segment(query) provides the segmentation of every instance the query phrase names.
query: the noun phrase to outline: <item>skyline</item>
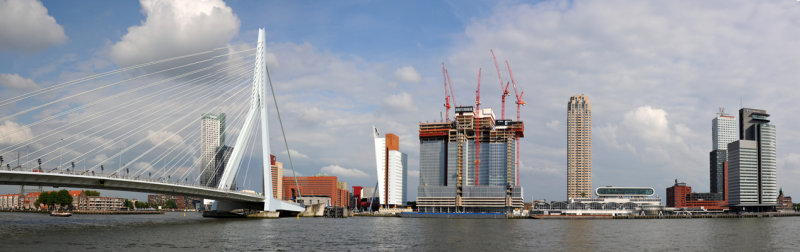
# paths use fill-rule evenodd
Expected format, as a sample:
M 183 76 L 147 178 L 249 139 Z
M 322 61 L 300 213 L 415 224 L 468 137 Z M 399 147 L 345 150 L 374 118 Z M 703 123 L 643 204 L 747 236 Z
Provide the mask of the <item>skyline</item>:
M 205 18 L 219 21 L 218 33 L 188 32 L 179 33 L 193 39 L 180 40 L 154 28 L 158 22 L 169 25 L 185 24 L 185 20 L 157 19 L 162 13 L 141 8 L 138 3 L 114 3 L 92 2 L 68 3 L 45 1 L 42 6 L 63 31 L 63 38 L 56 34 L 49 44 L 34 48 L 11 41 L 0 42 L 0 99 L 7 99 L 6 95 L 64 82 L 92 73 L 103 72 L 138 61 L 114 50 L 129 42 L 144 50 L 151 43 L 137 43 L 134 30 L 151 32 L 141 38 L 164 42 L 165 50 L 183 47 L 194 50 L 224 46 L 253 47 L 256 27 L 265 26 L 274 77 L 298 172 L 303 175 L 325 173 L 338 176 L 350 185 L 372 186 L 376 177 L 372 153 L 372 140 L 366 129 L 349 132 L 348 128 L 367 129 L 373 125 L 399 136 L 401 150 L 419 150 L 416 123 L 438 119 L 444 98 L 440 65 L 444 60 L 452 74 L 456 100 L 469 105 L 479 67 L 491 69 L 490 48 L 503 60 L 508 59 L 520 88 L 526 91 L 528 105 L 522 108 L 522 119 L 528 126 L 528 136 L 520 141 L 520 183 L 526 188 L 525 201 L 536 199 L 559 200 L 566 198 L 566 119 L 562 103 L 568 96 L 583 93 L 593 99 L 593 186 L 652 186 L 660 196 L 675 178 L 699 188 L 708 188 L 708 159 L 711 125 L 717 107 L 738 108 L 740 96 L 749 98 L 742 105 L 769 110 L 778 129 L 778 185 L 790 195 L 800 191 L 800 186 L 788 182 L 800 178 L 800 140 L 793 136 L 800 135 L 791 88 L 800 75 L 792 70 L 800 66 L 800 50 L 796 50 L 800 28 L 791 24 L 800 21 L 800 5 L 794 1 L 777 1 L 766 3 L 701 3 L 545 1 L 532 3 L 505 2 L 494 5 L 486 3 L 418 3 L 398 9 L 393 3 L 347 3 L 339 5 L 325 3 L 304 13 L 304 4 L 267 2 L 247 6 L 242 2 L 208 2 L 231 9 Z M 483 106 L 500 111 L 500 91 L 488 70 L 482 89 Z M 409 189 L 418 186 L 419 152 L 409 151 Z M 272 144 L 279 161 L 287 160 L 283 147 Z M 210 35 L 224 38 L 207 45 L 197 42 Z M 77 15 L 96 8 L 98 15 Z M 14 126 L 5 122 L 0 125 L 0 132 Z M 409 190 L 408 200 L 416 199 L 416 190 Z M 175 7 L 183 2 L 168 2 L 165 7 Z M 279 15 L 254 15 L 260 10 Z M 0 187 L 6 193 L 16 187 Z M 189 12 L 199 8 L 177 8 Z M 189 52 L 177 50 L 175 56 Z M 4 38 L 9 30 L 0 30 Z M 0 115 L 10 113 L 4 107 Z

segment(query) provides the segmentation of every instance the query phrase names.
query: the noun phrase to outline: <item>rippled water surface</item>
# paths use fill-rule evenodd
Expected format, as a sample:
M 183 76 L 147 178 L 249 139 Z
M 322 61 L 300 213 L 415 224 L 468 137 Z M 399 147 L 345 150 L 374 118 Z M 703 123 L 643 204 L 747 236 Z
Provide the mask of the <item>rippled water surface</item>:
M 93 250 L 98 251 L 141 250 L 159 251 L 170 250 L 216 251 L 225 250 L 274 250 L 295 251 L 326 250 L 347 251 L 351 250 L 368 251 L 379 250 L 432 251 L 609 251 L 613 250 L 644 251 L 678 250 L 691 251 L 726 250 L 731 251 L 797 250 L 800 245 L 800 217 L 728 219 L 629 220 L 553 220 L 431 219 L 358 217 L 343 219 L 314 218 L 256 219 L 215 219 L 203 218 L 197 213 L 169 213 L 162 215 L 76 215 L 66 218 L 37 214 L 15 213 L 0 213 L 0 251 L 76 251 Z

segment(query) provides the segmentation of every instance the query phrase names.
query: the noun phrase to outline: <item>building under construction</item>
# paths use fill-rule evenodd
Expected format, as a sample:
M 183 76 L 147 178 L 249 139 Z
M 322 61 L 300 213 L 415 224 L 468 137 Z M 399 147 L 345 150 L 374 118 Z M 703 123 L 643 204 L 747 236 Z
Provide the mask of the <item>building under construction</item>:
M 517 140 L 523 137 L 524 125 L 522 121 L 504 120 L 495 120 L 495 115 L 491 108 L 475 110 L 473 106 L 460 106 L 455 109 L 455 121 L 450 121 L 419 124 L 420 151 L 420 183 L 418 189 L 417 205 L 420 212 L 507 212 L 523 207 L 523 189 L 518 183 Z

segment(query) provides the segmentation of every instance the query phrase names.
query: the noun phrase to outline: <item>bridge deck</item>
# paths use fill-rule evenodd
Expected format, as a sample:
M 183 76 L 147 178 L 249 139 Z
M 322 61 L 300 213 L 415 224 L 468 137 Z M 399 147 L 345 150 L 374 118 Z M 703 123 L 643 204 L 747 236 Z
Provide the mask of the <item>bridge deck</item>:
M 176 194 L 208 199 L 221 200 L 239 202 L 264 202 L 264 197 L 260 195 L 228 190 L 224 190 L 208 187 L 176 183 L 142 179 L 132 179 L 128 178 L 85 175 L 57 173 L 47 173 L 23 171 L 6 171 L 0 170 L 0 184 L 5 185 L 23 185 L 44 186 L 67 187 L 101 189 L 166 194 Z

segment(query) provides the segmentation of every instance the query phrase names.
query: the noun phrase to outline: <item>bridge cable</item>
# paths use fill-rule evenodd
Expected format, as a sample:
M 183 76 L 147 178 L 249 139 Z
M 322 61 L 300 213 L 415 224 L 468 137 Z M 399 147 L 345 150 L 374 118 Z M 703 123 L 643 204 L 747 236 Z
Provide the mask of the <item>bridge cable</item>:
M 106 129 L 114 127 L 119 124 L 126 122 L 121 120 L 117 120 L 117 122 L 107 127 L 106 128 Z M 159 81 L 156 83 L 159 83 L 164 82 L 168 80 L 173 79 L 184 76 L 185 75 L 179 75 L 181 76 L 176 76 L 168 79 L 166 80 Z M 78 141 L 89 137 L 91 136 L 87 135 L 82 138 L 74 141 Z M 146 112 L 153 112 L 141 109 L 138 111 L 143 111 L 139 114 Z M 97 126 L 88 129 L 81 133 L 84 133 L 88 131 L 97 127 Z M 45 154 L 44 155 L 44 156 L 48 155 L 59 149 L 57 149 Z M 47 148 L 54 145 L 59 143 L 55 143 L 51 144 L 44 148 Z M 115 138 L 121 140 L 125 135 Z M 195 82 L 197 79 L 187 82 L 190 83 Z M 90 151 L 91 152 L 98 149 L 99 147 Z M 34 154 L 35 152 L 31 153 L 30 153 L 26 156 Z M 164 109 L 169 109 L 165 105 Z M 106 144 L 105 144 L 100 146 L 100 147 L 108 145 Z M 85 153 L 85 154 L 80 156 L 84 156 L 89 153 Z M 199 71 L 201 70 L 195 70 L 197 71 L 192 71 L 194 72 Z M 26 164 L 30 162 L 32 161 L 27 161 Z M 140 101 L 146 101 L 144 100 L 137 100 Z M 201 92 L 203 91 L 199 90 L 197 91 Z M 131 105 L 136 103 L 134 102 L 135 103 L 131 103 Z M 195 90 L 193 89 L 188 89 L 191 90 Z M 131 117 L 134 118 L 138 118 L 136 117 Z M 122 114 L 123 116 L 124 118 L 124 114 Z M 111 142 L 115 142 L 117 141 L 113 141 Z M 106 134 L 110 134 L 110 131 L 109 133 Z M 176 97 L 171 97 L 174 98 Z
M 275 106 L 276 112 L 279 122 L 283 138 L 291 168 L 292 168 L 292 173 L 296 186 L 298 194 L 298 197 L 301 197 L 300 189 L 299 184 L 297 181 L 295 169 L 293 163 L 291 156 L 291 150 L 289 147 L 281 117 L 278 105 L 276 96 L 271 79 L 270 73 L 268 67 L 266 60 L 264 60 L 264 64 L 269 84 Z
M 205 51 L 159 60 L 143 63 L 136 65 L 88 76 L 58 84 L 48 87 L 40 89 L 5 100 L 0 102 L 0 106 L 4 106 L 14 102 L 28 98 L 43 93 L 83 82 L 101 77 L 123 72 L 134 69 L 175 60 L 210 53 L 218 50 L 228 48 L 227 47 L 221 47 Z

